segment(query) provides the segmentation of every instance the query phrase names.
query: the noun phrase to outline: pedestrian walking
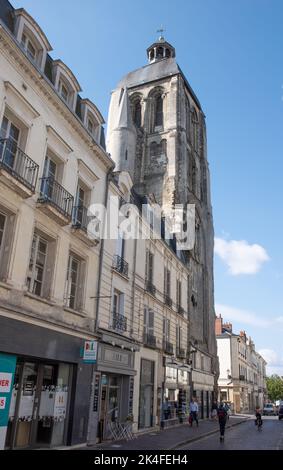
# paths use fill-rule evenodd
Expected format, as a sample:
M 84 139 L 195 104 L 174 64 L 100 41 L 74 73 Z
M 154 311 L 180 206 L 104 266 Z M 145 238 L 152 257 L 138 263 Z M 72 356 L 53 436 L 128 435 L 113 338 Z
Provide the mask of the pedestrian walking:
M 224 402 L 221 402 L 218 408 L 217 413 L 219 422 L 220 436 L 220 441 L 223 442 L 224 440 L 225 429 L 227 418 L 227 412 L 223 403 Z
M 192 427 L 194 421 L 195 421 L 197 426 L 198 426 L 198 402 L 197 404 L 196 400 L 192 399 L 190 403 L 190 418 L 189 423 L 190 421 L 190 426 Z

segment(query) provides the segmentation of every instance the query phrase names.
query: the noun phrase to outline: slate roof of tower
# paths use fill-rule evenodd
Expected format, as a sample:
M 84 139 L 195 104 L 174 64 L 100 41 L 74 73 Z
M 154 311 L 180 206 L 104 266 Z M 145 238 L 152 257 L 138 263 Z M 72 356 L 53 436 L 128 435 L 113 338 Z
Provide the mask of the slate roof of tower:
M 122 78 L 118 84 L 117 88 L 121 88 L 125 87 L 130 88 L 147 83 L 162 79 L 163 78 L 180 74 L 184 80 L 188 88 L 196 103 L 201 110 L 201 106 L 199 101 L 187 80 L 181 69 L 174 58 L 169 58 L 167 59 L 163 59 L 147 65 L 131 72 L 130 72 Z

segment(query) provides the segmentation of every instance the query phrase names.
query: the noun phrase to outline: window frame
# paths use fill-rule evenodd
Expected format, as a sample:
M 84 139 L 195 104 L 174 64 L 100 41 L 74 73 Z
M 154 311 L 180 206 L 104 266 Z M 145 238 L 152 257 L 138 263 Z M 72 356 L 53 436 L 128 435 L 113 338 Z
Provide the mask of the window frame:
M 78 289 L 81 282 L 82 266 L 82 262 L 83 262 L 76 254 L 71 251 L 70 250 L 68 260 L 66 280 L 65 297 L 65 306 L 73 310 L 78 310 L 81 308 L 78 304 Z M 76 261 L 78 265 L 76 277 L 75 291 L 75 295 L 73 296 L 72 297 L 71 291 L 73 282 L 72 281 L 71 262 Z M 71 304 L 71 299 L 73 297 L 74 301 L 72 305 Z
M 43 297 L 43 289 L 45 281 L 46 269 L 48 256 L 49 254 L 48 249 L 49 241 L 36 231 L 35 231 L 33 235 L 32 244 L 29 263 L 29 269 L 27 279 L 28 288 L 29 292 L 39 297 Z M 39 253 L 43 254 L 39 250 L 39 245 L 43 242 L 46 246 L 46 250 L 44 256 L 44 264 L 42 270 L 42 278 L 40 282 L 36 277 L 37 275 L 38 255 Z M 35 285 L 37 285 L 40 284 L 40 293 L 36 293 Z M 33 254 L 33 244 L 35 240 L 35 249 Z

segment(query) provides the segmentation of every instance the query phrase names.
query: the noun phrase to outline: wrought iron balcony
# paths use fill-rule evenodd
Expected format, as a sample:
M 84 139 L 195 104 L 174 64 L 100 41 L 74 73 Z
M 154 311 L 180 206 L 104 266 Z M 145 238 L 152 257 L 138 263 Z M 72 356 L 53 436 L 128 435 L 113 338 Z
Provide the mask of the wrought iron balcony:
M 165 294 L 164 297 L 164 303 L 171 308 L 172 306 L 172 300 L 169 296 Z
M 15 142 L 10 139 L 0 139 L 0 167 L 1 177 L 3 171 L 9 174 L 22 185 L 30 191 L 30 194 L 20 188 L 18 192 L 22 192 L 22 195 L 29 197 L 33 192 L 34 194 L 38 176 L 38 172 L 39 166 L 17 146 Z
M 183 307 L 181 305 L 177 304 L 177 312 L 182 316 L 184 316 L 185 312 Z
M 116 331 L 120 331 L 125 332 L 127 329 L 127 318 L 123 315 L 117 312 L 113 312 L 112 315 L 112 328 L 116 330 Z
M 173 344 L 168 341 L 164 340 L 163 342 L 163 346 L 164 352 L 168 353 L 169 354 L 173 355 Z
M 70 221 L 72 217 L 73 203 L 73 196 L 52 177 L 42 177 L 41 182 L 40 195 L 38 201 L 39 203 L 50 206 L 56 210 L 59 214 Z
M 186 358 L 186 354 L 185 349 L 181 348 L 176 348 L 176 356 L 179 358 L 184 359 Z
M 156 294 L 156 288 L 150 280 L 146 280 L 145 286 L 145 290 L 151 294 L 155 296 Z
M 128 276 L 128 264 L 123 258 L 118 255 L 114 255 L 113 260 L 113 265 L 112 263 L 113 269 L 114 269 L 121 274 L 125 276 Z
M 144 344 L 147 346 L 154 348 L 156 348 L 156 337 L 153 335 L 148 333 L 144 333 L 143 340 Z

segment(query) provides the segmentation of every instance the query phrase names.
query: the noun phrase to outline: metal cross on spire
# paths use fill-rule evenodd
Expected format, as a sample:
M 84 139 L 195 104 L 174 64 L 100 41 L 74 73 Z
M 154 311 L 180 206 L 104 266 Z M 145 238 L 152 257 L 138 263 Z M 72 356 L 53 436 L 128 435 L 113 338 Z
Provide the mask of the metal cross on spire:
M 165 31 L 165 29 L 162 24 L 161 25 L 160 29 L 157 30 L 157 33 L 161 33 L 161 34 L 159 38 L 159 40 L 164 40 L 164 38 L 163 34 Z

